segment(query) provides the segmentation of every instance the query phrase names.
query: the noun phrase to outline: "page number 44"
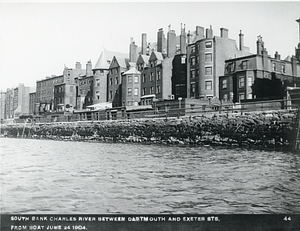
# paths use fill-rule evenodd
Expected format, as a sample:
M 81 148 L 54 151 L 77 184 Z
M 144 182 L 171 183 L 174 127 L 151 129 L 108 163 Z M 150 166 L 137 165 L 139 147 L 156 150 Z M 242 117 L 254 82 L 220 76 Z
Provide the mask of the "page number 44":
M 291 221 L 291 217 L 289 216 L 285 216 L 283 220 L 286 221 Z

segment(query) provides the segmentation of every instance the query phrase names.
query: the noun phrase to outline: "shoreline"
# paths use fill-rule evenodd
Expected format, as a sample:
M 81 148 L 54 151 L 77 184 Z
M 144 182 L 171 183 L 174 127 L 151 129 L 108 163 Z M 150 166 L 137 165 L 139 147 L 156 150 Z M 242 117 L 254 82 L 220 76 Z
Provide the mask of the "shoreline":
M 181 145 L 212 146 L 253 149 L 283 151 L 293 151 L 293 148 L 297 131 L 296 126 L 297 122 L 296 119 L 297 111 L 294 110 L 284 111 L 257 113 L 246 113 L 243 115 L 231 114 L 233 115 L 215 115 L 211 117 L 207 117 L 202 115 L 191 117 L 159 119 L 128 120 L 72 122 L 58 123 L 36 124 L 23 124 L 1 125 L 1 137 L 70 141 L 98 142 L 115 143 L 137 143 L 150 144 Z

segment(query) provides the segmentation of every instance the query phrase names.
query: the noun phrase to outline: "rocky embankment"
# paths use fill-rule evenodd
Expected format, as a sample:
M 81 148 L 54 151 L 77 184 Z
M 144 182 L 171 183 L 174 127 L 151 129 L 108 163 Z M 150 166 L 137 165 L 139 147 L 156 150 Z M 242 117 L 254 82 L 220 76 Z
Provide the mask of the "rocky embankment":
M 125 142 L 156 143 L 171 144 L 214 145 L 233 146 L 280 150 L 284 149 L 291 150 L 294 144 L 297 130 L 297 121 L 296 117 L 297 111 L 289 111 L 263 112 L 223 115 L 215 115 L 211 117 L 207 117 L 202 115 L 190 117 L 174 118 L 113 121 L 99 121 L 39 124 L 23 124 L 1 125 L 1 136 L 8 137 L 17 137 L 43 139 L 82 141 Z

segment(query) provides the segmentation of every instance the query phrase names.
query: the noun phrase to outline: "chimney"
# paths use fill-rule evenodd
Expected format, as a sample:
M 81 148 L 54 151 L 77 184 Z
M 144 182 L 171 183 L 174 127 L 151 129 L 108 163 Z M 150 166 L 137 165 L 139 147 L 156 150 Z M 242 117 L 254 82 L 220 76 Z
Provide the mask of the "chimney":
M 130 39 L 129 55 L 129 58 L 130 62 L 136 62 L 137 60 L 137 45 L 135 45 L 135 41 L 134 43 L 132 36 Z
M 209 29 L 206 29 L 206 38 L 213 38 L 213 32 L 211 24 Z
M 93 74 L 92 68 L 92 64 L 91 60 L 89 60 L 86 65 L 86 76 L 92 76 Z
M 262 55 L 264 48 L 264 42 L 262 41 L 262 37 L 260 34 L 257 38 L 257 43 L 256 41 L 257 45 L 257 53 L 258 55 Z
M 297 76 L 298 72 L 297 74 L 297 59 L 294 55 L 291 57 L 292 69 L 292 74 L 293 76 Z
M 298 48 L 295 49 L 295 52 L 296 58 L 300 64 L 300 18 L 295 21 L 299 24 L 299 39 Z
M 187 41 L 188 45 L 189 45 L 191 41 L 190 42 L 191 38 L 191 35 L 189 30 L 187 36 Z
M 176 52 L 176 34 L 174 30 L 171 30 L 171 25 L 169 25 L 169 29 L 167 35 L 167 55 L 168 57 L 172 57 L 175 56 Z
M 240 29 L 239 40 L 239 50 L 243 51 L 244 49 L 244 33 L 243 35 L 241 30 Z
M 142 47 L 142 52 L 141 50 L 142 55 L 146 55 L 147 47 L 147 35 L 148 34 L 144 33 L 142 35 L 142 45 L 141 43 Z
M 160 28 L 157 34 L 157 51 L 159 52 L 163 52 L 164 35 L 164 33 L 163 28 Z
M 81 69 L 81 63 L 80 62 L 76 62 L 75 66 L 77 70 L 78 69 Z
M 220 36 L 223 38 L 228 38 L 228 29 L 224 28 L 220 28 Z
M 186 42 L 186 38 L 187 39 L 186 37 L 185 28 L 185 23 L 183 28 L 182 29 L 182 25 L 181 23 L 181 28 L 180 43 L 180 53 L 182 54 L 186 54 L 186 44 L 187 46 Z
M 199 26 L 196 26 L 196 33 L 197 37 L 203 38 L 204 36 L 204 28 Z
M 280 60 L 281 57 L 280 54 L 279 55 L 277 50 L 274 55 L 274 56 L 276 60 Z

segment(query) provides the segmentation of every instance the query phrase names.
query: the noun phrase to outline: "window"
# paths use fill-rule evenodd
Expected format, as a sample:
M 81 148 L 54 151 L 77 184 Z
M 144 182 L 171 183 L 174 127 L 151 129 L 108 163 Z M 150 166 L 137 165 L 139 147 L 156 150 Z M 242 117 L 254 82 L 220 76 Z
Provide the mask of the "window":
M 186 63 L 185 59 L 185 55 L 184 57 L 181 57 L 181 64 L 185 64 Z
M 195 46 L 191 46 L 191 52 L 194 53 L 195 51 Z
M 212 81 L 205 81 L 205 90 L 212 90 Z
M 252 85 L 253 81 L 253 77 L 252 76 L 248 76 L 247 81 L 247 87 L 253 86 Z
M 205 43 L 205 47 L 208 48 L 212 48 L 212 43 L 213 42 L 209 41 Z
M 273 71 L 276 71 L 276 63 L 274 61 L 272 65 L 273 65 Z
M 205 75 L 212 75 L 212 67 L 205 67 Z
M 223 79 L 222 82 L 222 89 L 226 89 L 227 87 L 227 79 Z
M 246 99 L 245 98 L 245 94 L 244 93 L 240 93 L 239 95 L 239 99 L 242 100 Z
M 154 86 L 150 87 L 150 94 L 154 94 L 154 87 L 152 87 Z
M 194 93 L 195 93 L 195 83 L 192 83 L 191 86 L 191 92 Z
M 191 70 L 191 78 L 195 78 L 195 70 Z
M 132 89 L 130 88 L 128 88 L 128 94 L 127 92 L 128 96 L 131 96 L 132 92 Z
M 96 79 L 96 86 L 100 86 L 100 79 Z
M 154 73 L 152 71 L 150 74 L 150 81 L 153 81 L 154 79 Z
M 102 70 L 100 70 L 100 75 L 104 75 L 104 71 Z
M 195 57 L 192 57 L 191 60 L 191 65 L 195 65 Z
M 132 76 L 128 76 L 128 83 L 132 83 Z
M 159 70 L 157 73 L 157 80 L 160 80 L 161 78 L 161 72 Z
M 116 68 L 115 71 L 116 74 L 118 74 L 118 68 Z
M 146 82 L 146 74 L 143 74 L 143 82 Z
M 157 93 L 158 95 L 161 91 L 161 86 L 157 86 Z
M 100 97 L 100 92 L 98 91 L 96 91 L 96 99 L 98 99 L 99 101 Z
M 205 62 L 211 62 L 212 60 L 212 53 L 206 53 L 205 56 Z
M 139 76 L 134 76 L 134 83 L 139 83 Z
M 244 76 L 240 76 L 242 77 L 239 77 L 239 88 L 244 87 L 244 80 L 245 82 Z
M 119 78 L 117 76 L 115 79 L 115 84 L 119 84 Z
M 134 88 L 134 96 L 138 96 L 139 94 L 139 88 Z
M 223 100 L 226 101 L 228 100 L 228 95 L 226 94 L 223 95 Z
M 146 95 L 146 88 L 143 88 L 142 93 L 142 95 Z
M 233 100 L 234 93 L 232 92 L 230 92 L 230 100 Z
M 283 63 L 282 67 L 282 71 L 281 69 L 282 73 L 285 73 L 285 65 Z
M 252 93 L 249 93 L 248 95 L 248 99 L 252 99 Z
M 112 91 L 110 91 L 109 98 L 112 99 L 113 98 L 112 95 Z
M 109 84 L 112 85 L 112 78 L 110 78 Z
M 248 61 L 243 61 L 241 66 L 241 70 L 242 69 L 244 70 L 248 68 Z

